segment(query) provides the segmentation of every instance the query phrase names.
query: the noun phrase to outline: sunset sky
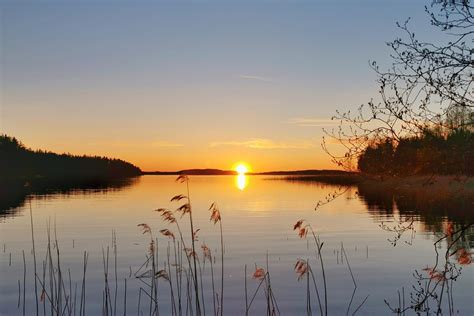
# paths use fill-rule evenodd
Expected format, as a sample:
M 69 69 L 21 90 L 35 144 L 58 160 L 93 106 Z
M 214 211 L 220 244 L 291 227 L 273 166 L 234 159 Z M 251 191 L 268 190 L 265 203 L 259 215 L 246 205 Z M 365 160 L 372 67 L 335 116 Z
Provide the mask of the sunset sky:
M 424 11 L 424 2 L 404 0 L 379 1 L 325 0 L 303 1 L 105 1 L 7 1 L 0 1 L 1 37 L 0 57 L 1 93 L 0 132 L 16 137 L 32 148 L 79 154 L 96 154 L 120 158 L 132 162 L 144 170 L 176 170 L 188 168 L 230 168 L 237 161 L 246 161 L 257 171 L 321 168 L 335 168 L 321 148 L 322 128 L 334 124 L 329 119 L 337 109 L 348 110 L 377 96 L 376 76 L 368 65 L 368 60 L 377 60 L 383 65 L 389 65 L 389 51 L 385 44 L 401 34 L 394 23 L 412 16 L 412 27 L 420 37 L 431 41 L 436 35 Z

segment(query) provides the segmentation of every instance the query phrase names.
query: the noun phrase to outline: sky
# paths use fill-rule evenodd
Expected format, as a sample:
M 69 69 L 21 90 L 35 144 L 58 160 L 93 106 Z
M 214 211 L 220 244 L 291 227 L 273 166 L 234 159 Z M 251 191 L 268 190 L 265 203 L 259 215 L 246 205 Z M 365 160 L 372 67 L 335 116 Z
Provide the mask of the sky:
M 436 30 L 431 27 L 423 8 L 429 1 L 396 0 L 232 1 L 117 1 L 110 0 L 82 1 L 78 0 L 46 1 L 0 0 L 0 132 L 19 138 L 28 147 L 68 153 L 101 155 L 128 160 L 146 171 L 156 170 L 169 171 L 190 168 L 214 168 L 229 169 L 237 161 L 245 161 L 256 171 L 336 168 L 321 147 L 323 129 L 336 127 L 330 119 L 337 109 L 348 110 L 377 97 L 376 74 L 369 68 L 369 60 L 376 60 L 382 65 L 390 66 L 389 50 L 385 43 L 402 34 L 395 24 L 411 17 L 411 26 L 423 40 L 436 38 Z

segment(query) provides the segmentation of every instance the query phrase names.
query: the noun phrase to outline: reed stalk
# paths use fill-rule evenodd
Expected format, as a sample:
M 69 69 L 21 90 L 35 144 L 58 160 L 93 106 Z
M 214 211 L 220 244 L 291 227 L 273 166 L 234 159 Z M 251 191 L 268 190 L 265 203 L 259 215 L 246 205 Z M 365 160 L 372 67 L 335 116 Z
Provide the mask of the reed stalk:
M 220 233 L 221 251 L 221 293 L 220 300 L 221 298 L 220 305 L 221 316 L 223 315 L 224 307 L 223 309 L 224 297 L 224 246 L 223 235 L 222 224 L 222 220 L 219 220 Z
M 36 253 L 35 242 L 34 233 L 33 216 L 31 204 L 31 200 L 29 200 L 30 219 L 31 227 L 31 234 L 33 251 L 33 255 L 34 273 L 34 286 L 35 290 L 36 310 L 36 315 L 39 315 L 38 291 L 37 286 L 37 282 L 36 278 L 37 274 Z M 4 247 L 4 253 L 5 251 L 5 245 Z
M 191 203 L 189 185 L 189 179 L 186 175 L 184 179 L 185 179 L 187 191 L 187 199 L 189 207 L 189 214 L 191 234 L 191 239 L 193 255 L 194 280 L 195 298 L 196 310 L 196 314 L 199 316 L 201 315 L 201 311 L 199 299 L 199 289 L 197 275 L 197 267 L 195 247 L 195 240 L 194 236 L 195 232 L 193 223 L 193 219 L 192 212 L 193 214 Z
M 23 249 L 22 253 L 23 257 L 23 307 L 22 312 L 23 310 L 23 316 L 25 316 L 26 310 L 26 289 L 26 266 L 25 253 Z
M 248 301 L 247 284 L 247 266 L 245 263 L 244 272 L 244 281 L 245 297 L 245 301 L 246 311 L 245 315 L 248 316 Z

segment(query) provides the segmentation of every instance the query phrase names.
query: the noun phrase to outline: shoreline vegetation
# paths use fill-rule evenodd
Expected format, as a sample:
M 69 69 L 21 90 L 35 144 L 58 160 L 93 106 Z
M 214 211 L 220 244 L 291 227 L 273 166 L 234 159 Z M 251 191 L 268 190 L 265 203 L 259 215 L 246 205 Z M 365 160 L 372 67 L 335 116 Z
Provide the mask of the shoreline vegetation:
M 416 189 L 424 189 L 428 191 L 440 191 L 451 194 L 474 194 L 474 176 L 454 175 L 422 175 L 400 176 L 377 176 L 354 172 L 346 172 L 348 173 L 313 175 L 308 175 L 296 176 L 290 175 L 283 178 L 285 180 L 292 181 L 311 182 L 315 182 L 323 184 L 345 186 L 360 185 L 377 186 L 382 190 L 395 190 L 401 192 L 405 190 Z
M 42 150 L 33 150 L 27 147 L 15 138 L 5 135 L 0 135 L 0 216 L 8 215 L 14 209 L 23 206 L 29 195 L 43 196 L 56 193 L 69 194 L 73 192 L 91 190 L 117 190 L 130 185 L 134 182 L 134 178 L 141 175 L 141 170 L 132 164 L 122 160 L 96 156 L 80 156 L 63 153 L 59 154 Z
M 141 169 L 131 163 L 118 159 L 97 156 L 75 155 L 66 153 L 60 154 L 42 150 L 33 150 L 27 147 L 16 138 L 5 135 L 0 135 L 0 173 L 2 176 L 1 180 L 12 181 L 23 181 L 28 184 L 31 181 L 39 181 L 42 179 L 54 181 L 70 180 L 85 181 L 107 179 L 129 178 L 141 175 Z

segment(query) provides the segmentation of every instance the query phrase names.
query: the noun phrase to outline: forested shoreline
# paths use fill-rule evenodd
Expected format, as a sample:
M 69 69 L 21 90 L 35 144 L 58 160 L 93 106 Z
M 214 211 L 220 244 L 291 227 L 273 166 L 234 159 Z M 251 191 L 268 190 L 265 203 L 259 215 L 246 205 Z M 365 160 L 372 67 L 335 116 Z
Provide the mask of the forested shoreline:
M 425 175 L 459 175 L 474 176 L 474 133 L 468 129 L 457 129 L 444 133 L 434 130 L 427 129 L 420 135 L 400 138 L 396 143 L 390 139 L 386 139 L 369 145 L 358 158 L 358 168 L 361 172 L 373 175 L 398 176 Z
M 0 135 L 0 170 L 1 180 L 8 181 L 31 181 L 40 179 L 51 180 L 95 180 L 125 178 L 137 176 L 141 175 L 141 170 L 136 166 L 128 162 L 122 160 L 96 156 L 82 156 L 63 153 L 59 154 L 48 151 L 38 150 L 33 150 L 27 147 L 15 138 L 5 135 Z

